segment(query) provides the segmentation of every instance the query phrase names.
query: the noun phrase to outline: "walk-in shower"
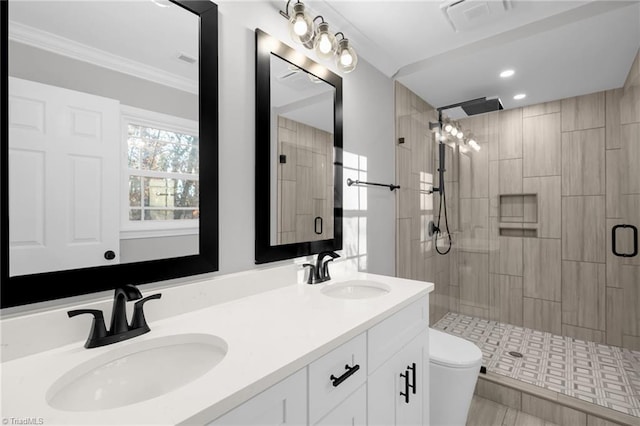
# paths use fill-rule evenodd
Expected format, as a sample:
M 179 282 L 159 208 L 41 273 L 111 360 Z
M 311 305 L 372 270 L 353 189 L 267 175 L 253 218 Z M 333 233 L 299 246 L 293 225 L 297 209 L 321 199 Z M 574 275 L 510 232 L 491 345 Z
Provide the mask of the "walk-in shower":
M 636 254 L 635 228 L 640 227 L 640 160 L 637 142 L 640 137 L 640 116 L 633 111 L 640 99 L 639 84 L 540 104 L 469 114 L 460 106 L 458 112 L 433 107 L 400 84 L 396 84 L 398 135 L 406 141 L 396 146 L 398 180 L 408 183 L 398 198 L 398 276 L 434 282 L 435 288 L 430 298 L 430 326 L 469 340 L 481 347 L 484 360 L 479 389 L 494 389 L 494 393 L 511 394 L 545 406 L 547 412 L 574 409 L 576 416 L 602 418 L 614 423 L 635 425 L 640 423 L 640 257 Z M 454 124 L 478 144 L 478 148 L 448 133 L 446 141 L 440 140 L 447 124 Z

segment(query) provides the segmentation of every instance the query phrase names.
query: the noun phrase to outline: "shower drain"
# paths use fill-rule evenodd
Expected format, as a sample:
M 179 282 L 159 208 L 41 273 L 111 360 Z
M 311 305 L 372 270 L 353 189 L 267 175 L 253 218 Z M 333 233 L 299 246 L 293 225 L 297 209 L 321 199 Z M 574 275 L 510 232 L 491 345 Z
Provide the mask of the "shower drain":
M 521 358 L 523 357 L 522 353 L 515 351 L 508 351 L 509 355 L 510 355 L 517 358 Z

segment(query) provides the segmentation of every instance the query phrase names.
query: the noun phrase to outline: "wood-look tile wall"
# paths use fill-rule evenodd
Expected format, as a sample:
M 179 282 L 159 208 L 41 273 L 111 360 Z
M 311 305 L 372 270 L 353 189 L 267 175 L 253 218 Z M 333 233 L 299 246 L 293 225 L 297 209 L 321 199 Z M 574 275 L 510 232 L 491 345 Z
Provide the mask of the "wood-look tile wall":
M 434 110 L 399 83 L 396 87 L 397 137 L 405 137 L 405 144 L 397 145 L 397 178 L 409 185 L 400 191 L 398 206 L 398 248 L 398 276 L 434 281 L 436 287 L 431 308 L 431 321 L 437 320 L 448 310 L 566 335 L 640 350 L 640 256 L 629 258 L 613 256 L 611 244 L 612 226 L 631 223 L 640 229 L 640 58 L 636 59 L 624 87 L 612 90 L 520 108 L 474 116 L 461 121 L 465 129 L 472 131 L 482 150 L 448 149 L 447 170 L 447 204 L 455 247 L 447 256 L 434 256 L 432 241 L 425 233 L 426 224 L 437 212 L 437 197 L 421 193 L 421 172 L 437 181 L 437 147 L 428 130 L 428 121 L 436 118 Z M 537 194 L 536 237 L 507 236 L 513 233 L 500 234 L 501 222 L 514 219 L 501 217 L 501 208 L 524 216 L 525 206 L 500 206 L 500 194 Z M 617 251 L 630 251 L 632 243 L 629 234 L 620 231 Z M 518 197 L 503 198 L 517 204 Z M 510 222 L 509 227 L 529 226 Z M 429 202 L 421 203 L 421 196 L 426 196 Z
M 278 155 L 286 155 L 286 162 L 278 163 L 277 178 L 278 204 L 277 202 L 277 244 L 281 244 L 328 239 L 333 237 L 333 134 L 290 119 L 278 116 Z M 315 217 L 322 217 L 322 232 L 318 233 L 320 226 L 316 229 Z

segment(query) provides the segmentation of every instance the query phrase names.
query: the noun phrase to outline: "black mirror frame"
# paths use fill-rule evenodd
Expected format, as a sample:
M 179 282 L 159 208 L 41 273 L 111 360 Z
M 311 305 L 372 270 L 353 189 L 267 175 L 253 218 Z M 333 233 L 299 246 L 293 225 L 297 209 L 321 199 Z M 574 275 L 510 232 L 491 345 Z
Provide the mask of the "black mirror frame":
M 9 277 L 9 193 L 8 154 L 9 139 L 8 118 L 8 0 L 0 0 L 0 20 L 1 24 L 0 43 L 1 56 L 0 65 L 1 132 L 0 153 L 0 237 L 1 244 L 0 263 L 0 305 L 4 308 L 69 297 L 112 289 L 125 284 L 141 284 L 211 272 L 218 270 L 218 139 L 218 18 L 217 5 L 207 0 L 169 0 L 200 17 L 199 75 L 199 119 L 200 161 L 209 167 L 200 167 L 200 205 L 199 254 L 181 257 L 125 264 L 95 267 Z
M 259 29 L 256 29 L 256 70 L 255 74 L 256 88 L 256 146 L 255 205 L 255 263 L 259 264 L 315 254 L 324 251 L 342 250 L 342 218 L 343 214 L 342 201 L 343 151 L 342 78 L 325 67 L 300 54 L 290 47 Z M 270 158 L 270 116 L 271 112 L 270 101 L 270 59 L 273 54 L 321 79 L 335 88 L 334 105 L 334 239 L 278 245 L 271 245 L 270 236 L 271 211 L 270 204 L 271 191 L 270 184 L 271 163 Z

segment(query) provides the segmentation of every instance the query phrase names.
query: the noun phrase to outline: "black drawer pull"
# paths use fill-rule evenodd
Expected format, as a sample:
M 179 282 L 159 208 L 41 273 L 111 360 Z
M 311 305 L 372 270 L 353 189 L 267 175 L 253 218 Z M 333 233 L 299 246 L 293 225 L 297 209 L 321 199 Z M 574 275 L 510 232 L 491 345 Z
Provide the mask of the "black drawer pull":
M 613 226 L 612 231 L 612 251 L 614 255 L 621 257 L 635 257 L 638 253 L 638 230 L 636 226 L 625 224 L 617 225 Z M 621 253 L 617 252 L 617 245 L 616 236 L 618 228 L 630 228 L 633 232 L 633 251 L 630 253 Z
M 344 369 L 348 370 L 340 376 L 336 377 L 333 375 L 330 376 L 330 380 L 332 380 L 332 384 L 335 388 L 339 385 L 352 375 L 357 371 L 359 370 L 360 366 L 357 364 L 351 367 L 347 364 Z

